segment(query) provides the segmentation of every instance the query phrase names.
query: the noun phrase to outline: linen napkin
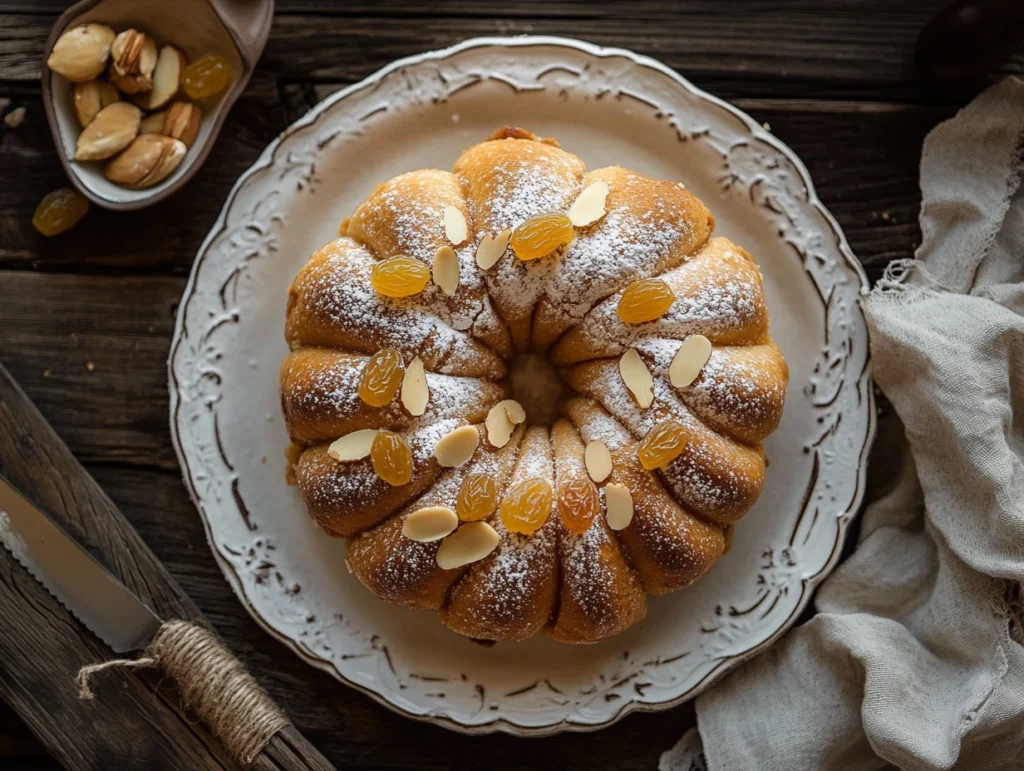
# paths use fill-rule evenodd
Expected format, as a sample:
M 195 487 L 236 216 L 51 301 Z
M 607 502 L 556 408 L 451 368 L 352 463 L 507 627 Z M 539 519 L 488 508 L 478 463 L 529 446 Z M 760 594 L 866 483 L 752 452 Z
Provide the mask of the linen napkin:
M 1024 769 L 1024 637 L 1021 626 L 1021 583 L 1024 578 L 1024 190 L 1020 185 L 1024 164 L 1024 80 L 1009 78 L 992 87 L 925 138 L 921 163 L 923 241 L 914 260 L 896 260 L 864 302 L 870 332 L 873 374 L 896 414 L 883 420 L 869 473 L 883 493 L 866 508 L 855 552 L 820 586 L 814 617 L 696 700 L 698 726 L 661 757 L 660 771 L 712 770 L 901 769 Z

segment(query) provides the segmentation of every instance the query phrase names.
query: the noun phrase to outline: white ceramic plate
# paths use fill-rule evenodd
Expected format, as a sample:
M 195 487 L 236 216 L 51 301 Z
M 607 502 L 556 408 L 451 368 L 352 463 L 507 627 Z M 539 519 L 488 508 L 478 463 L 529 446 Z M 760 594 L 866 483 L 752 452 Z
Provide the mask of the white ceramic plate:
M 759 651 L 787 630 L 840 553 L 845 531 L 861 499 L 866 454 L 875 427 L 866 330 L 857 297 L 867 282 L 837 225 L 814 194 L 807 171 L 790 150 L 740 111 L 697 89 L 669 68 L 647 57 L 561 38 L 482 38 L 398 62 L 325 100 L 276 139 L 238 181 L 196 259 L 179 311 L 170 357 L 171 428 L 186 482 L 203 518 L 213 552 L 237 594 L 259 623 L 308 662 L 403 713 L 469 732 L 500 730 L 532 735 L 604 727 L 633 710 L 665 708 L 692 697 L 730 667 Z M 339 223 L 380 181 L 423 166 L 449 169 L 460 152 L 508 123 L 554 137 L 593 168 L 616 163 L 656 177 L 683 181 L 715 214 L 718 232 L 749 248 L 763 269 L 774 336 L 786 355 L 792 375 L 782 425 L 765 445 L 772 462 L 760 500 L 737 528 L 733 550 L 691 589 L 651 599 L 647 619 L 618 637 L 592 646 L 561 646 L 540 635 L 524 643 L 481 647 L 448 631 L 433 613 L 417 613 L 377 600 L 345 570 L 345 542 L 323 536 L 305 516 L 297 491 L 284 483 L 286 434 L 279 403 L 278 368 L 287 351 L 282 333 L 288 283 L 315 248 L 334 237 Z

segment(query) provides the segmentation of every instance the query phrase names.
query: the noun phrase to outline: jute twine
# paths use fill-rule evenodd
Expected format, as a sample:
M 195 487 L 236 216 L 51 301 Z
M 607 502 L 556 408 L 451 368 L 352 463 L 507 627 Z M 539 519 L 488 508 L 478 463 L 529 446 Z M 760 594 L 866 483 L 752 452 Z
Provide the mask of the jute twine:
M 177 681 L 186 706 L 200 717 L 239 763 L 247 768 L 275 733 L 289 724 L 288 720 L 230 651 L 223 646 L 212 632 L 198 625 L 174 619 L 161 626 L 143 655 L 135 659 L 113 660 L 83 667 L 77 675 L 80 699 L 93 699 L 89 683 L 91 676 L 110 668 L 140 668 L 159 667 Z

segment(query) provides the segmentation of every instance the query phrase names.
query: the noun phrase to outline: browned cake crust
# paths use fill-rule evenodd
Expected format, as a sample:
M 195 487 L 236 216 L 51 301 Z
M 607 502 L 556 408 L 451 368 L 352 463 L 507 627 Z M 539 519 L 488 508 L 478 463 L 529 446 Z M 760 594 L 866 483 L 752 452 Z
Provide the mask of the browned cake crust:
M 676 591 L 702 577 L 726 549 L 727 531 L 754 505 L 764 481 L 766 461 L 761 443 L 780 422 L 788 377 L 786 362 L 770 335 L 762 277 L 750 253 L 725 238 L 713 238 L 714 216 L 680 183 L 655 180 L 617 166 L 589 171 L 577 156 L 520 128 L 507 127 L 462 154 L 452 172 L 428 169 L 403 174 L 379 185 L 342 226 L 341 236 L 314 253 L 290 287 L 285 333 L 292 351 L 281 366 L 282 405 L 291 441 L 299 448 L 293 471 L 308 513 L 326 533 L 351 539 L 348 562 L 358 579 L 377 596 L 412 609 L 436 610 L 445 624 L 460 634 L 483 640 L 523 640 L 542 629 L 559 642 L 588 643 L 614 636 L 645 618 L 647 595 Z M 508 419 L 509 441 L 488 427 L 493 408 L 513 394 L 508 372 L 516 356 L 526 351 L 548 357 L 571 392 L 552 427 L 517 422 L 499 407 L 495 426 Z M 539 259 L 522 260 L 510 245 L 491 267 L 477 264 L 478 249 L 541 214 L 569 212 L 583 191 L 596 184 L 608 190 L 597 221 L 574 227 L 572 240 Z M 393 348 L 406 370 L 419 358 L 429 398 L 421 414 L 413 414 L 400 392 L 383 406 L 373 406 L 359 395 L 360 382 L 374 354 Z M 331 443 L 361 430 L 396 432 L 407 446 L 412 470 L 408 483 L 393 485 L 380 476 L 374 458 L 341 459 Z M 597 508 L 592 520 L 569 522 L 558 506 L 567 484 L 593 477 L 584 448 L 591 442 L 604 444 L 612 461 L 608 477 L 595 478 Z M 400 255 L 422 262 L 431 277 L 422 290 L 400 299 L 379 294 L 371 280 L 376 264 Z M 619 302 L 636 282 L 654 277 L 665 283 L 675 299 L 657 318 L 639 323 L 623 322 Z M 506 519 L 501 506 L 526 479 L 551 492 L 534 528 Z M 643 438 L 669 421 L 682 449 L 678 456 L 649 472 L 639 461 Z M 462 486 L 482 476 L 493 485 L 493 509 L 477 523 L 460 520 Z M 441 443 L 461 426 L 475 426 L 479 441 L 454 467 L 441 465 Z M 707 347 L 693 381 L 673 383 L 673 359 L 690 339 Z M 646 406 L 623 376 L 621 358 L 633 349 L 650 376 L 652 400 Z M 456 534 L 469 534 L 471 524 L 486 544 L 462 565 L 450 560 Z M 633 518 L 609 517 L 609 484 L 629 492 Z M 436 508 L 449 528 L 426 541 L 415 524 Z M 442 252 L 458 278 L 453 292 L 439 277 Z

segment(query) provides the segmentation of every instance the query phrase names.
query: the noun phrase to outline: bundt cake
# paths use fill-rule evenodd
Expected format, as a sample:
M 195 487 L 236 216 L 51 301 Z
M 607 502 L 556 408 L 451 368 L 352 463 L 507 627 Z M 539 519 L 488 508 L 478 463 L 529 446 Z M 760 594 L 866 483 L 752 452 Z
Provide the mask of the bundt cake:
M 724 238 L 711 238 L 714 217 L 681 183 L 658 181 L 617 166 L 587 172 L 583 162 L 554 142 L 518 128 L 506 128 L 461 154 L 452 172 L 427 169 L 400 175 L 377 187 L 340 228 L 340 237 L 319 249 L 295 278 L 288 297 L 286 335 L 291 351 L 281 368 L 282 405 L 291 441 L 291 470 L 309 514 L 325 533 L 349 539 L 348 568 L 377 596 L 413 609 L 434 610 L 451 630 L 481 641 L 523 640 L 543 629 L 556 641 L 583 644 L 618 634 L 645 617 L 647 595 L 674 591 L 695 582 L 727 550 L 733 524 L 752 507 L 762 486 L 767 461 L 760 442 L 780 423 L 788 374 L 786 362 L 771 338 L 760 270 L 746 251 Z

